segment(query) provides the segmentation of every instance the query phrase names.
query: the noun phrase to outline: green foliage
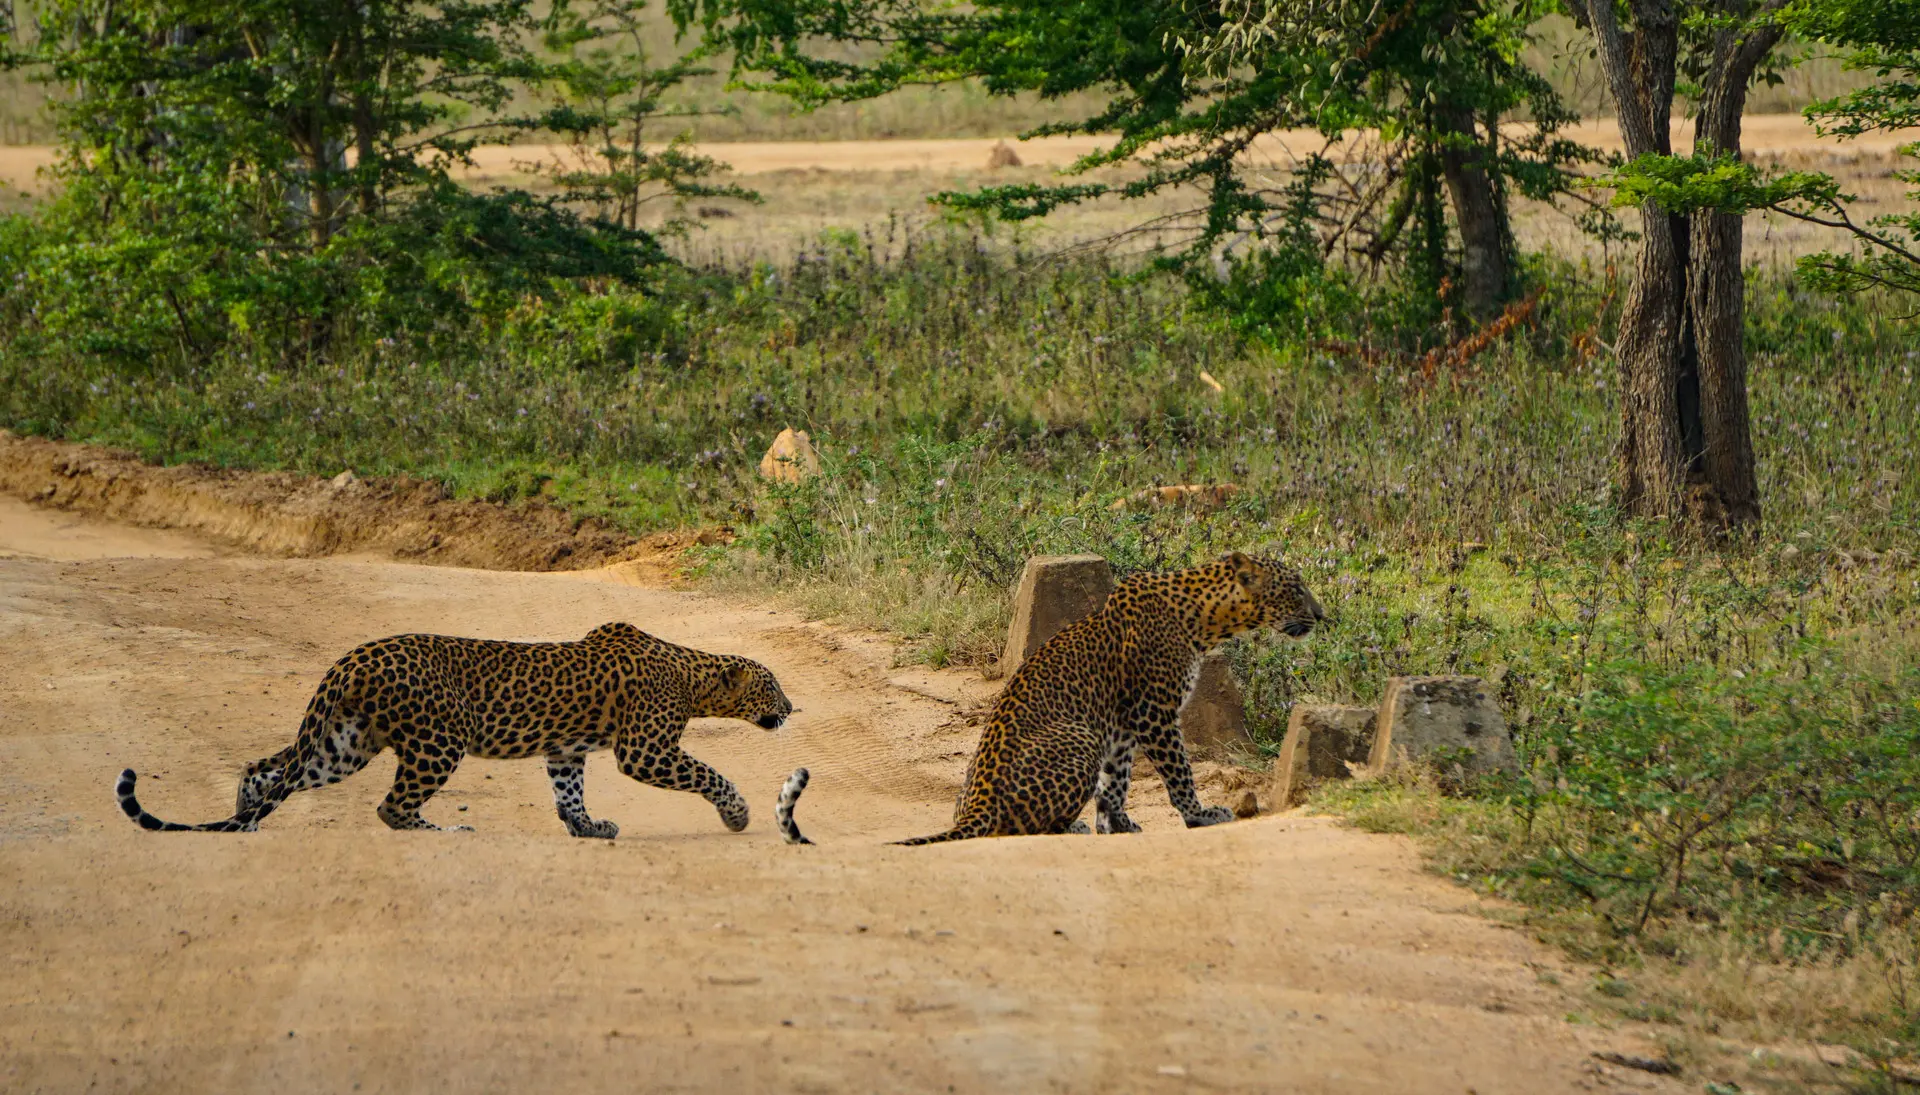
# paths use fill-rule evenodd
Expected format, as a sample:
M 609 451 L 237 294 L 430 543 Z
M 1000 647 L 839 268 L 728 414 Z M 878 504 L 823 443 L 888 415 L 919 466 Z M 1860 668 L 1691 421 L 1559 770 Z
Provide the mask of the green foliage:
M 124 366 L 149 367 L 168 352 L 208 355 L 238 339 L 286 360 L 327 352 L 344 331 L 378 334 L 452 326 L 500 313 L 528 295 L 554 298 L 564 285 L 586 281 L 639 285 L 666 259 L 651 237 L 631 225 L 584 219 L 566 204 L 517 192 L 472 194 L 452 184 L 447 171 L 481 140 L 500 140 L 537 122 L 503 113 L 516 88 L 556 78 L 554 68 L 529 49 L 536 20 L 527 0 L 500 0 L 432 6 L 408 3 L 232 4 L 222 0 L 146 0 L 132 5 L 67 0 L 41 8 L 37 33 L 7 40 L 0 65 L 27 69 L 65 89 L 56 112 L 65 149 L 59 196 L 30 223 L 9 223 L 6 258 L 33 302 L 32 334 Z
M 710 583 L 909 636 L 915 655 L 934 664 L 989 664 L 1005 633 L 1008 589 L 1029 554 L 1097 551 L 1124 571 L 1184 565 L 1233 549 L 1275 547 L 1302 570 L 1333 622 L 1303 643 L 1268 637 L 1230 645 L 1258 743 L 1271 751 L 1295 702 L 1373 702 L 1385 675 L 1455 671 L 1494 680 L 1529 766 L 1520 780 L 1459 786 L 1434 809 L 1475 828 L 1456 843 L 1474 882 L 1600 927 L 1581 944 L 1607 961 L 1700 938 L 1696 923 L 1770 961 L 1777 930 L 1782 962 L 1870 957 L 1880 926 L 1912 924 L 1916 665 L 1920 667 L 1920 434 L 1920 364 L 1904 302 L 1885 292 L 1834 302 L 1780 272 L 1750 279 L 1747 311 L 1754 435 L 1770 519 L 1763 536 L 1708 549 L 1659 526 L 1622 526 L 1608 504 L 1617 415 L 1614 368 L 1579 348 L 1612 337 L 1614 287 L 1543 265 L 1540 319 L 1457 374 L 1419 372 L 1300 341 L 1251 345 L 1180 279 L 1091 255 L 1037 258 L 957 229 L 907 238 L 836 233 L 787 263 L 701 272 L 667 267 L 642 291 L 595 278 L 565 294 L 521 296 L 497 316 L 337 335 L 327 356 L 283 354 L 263 326 L 202 355 L 179 345 L 128 368 L 43 320 L 42 264 L 45 223 L 0 221 L 0 427 L 127 446 L 151 457 L 253 467 L 432 476 L 467 497 L 550 502 L 636 530 L 712 521 L 744 534 L 705 560 Z M 792 487 L 762 484 L 753 470 L 767 442 L 785 425 L 807 428 L 822 450 L 823 475 Z M 1219 511 L 1135 508 L 1125 500 L 1149 485 L 1238 483 L 1242 493 Z M 1389 790 L 1354 807 L 1377 818 Z
M 1291 281 L 1336 259 L 1362 274 L 1409 278 L 1416 333 L 1437 324 L 1447 304 L 1438 288 L 1461 283 L 1439 180 L 1448 156 L 1491 180 L 1494 207 L 1475 213 L 1497 220 L 1503 254 L 1511 249 L 1504 213 L 1508 192 L 1549 200 L 1569 187 L 1572 168 L 1595 157 L 1560 134 L 1573 117 L 1545 81 L 1517 60 L 1537 11 L 1532 5 L 1453 0 L 1410 0 L 1388 13 L 1346 6 L 1228 5 L 997 0 L 959 10 L 884 2 L 763 3 L 756 0 L 673 0 L 670 11 L 734 52 L 736 69 L 805 106 L 872 98 L 908 85 L 976 78 L 997 94 L 1036 92 L 1050 99 L 1093 92 L 1111 96 L 1099 111 L 1037 127 L 1028 134 L 1114 134 L 1112 145 L 1081 158 L 1070 174 L 1127 164 L 1138 171 L 1123 181 L 1000 186 L 938 197 L 953 207 L 1019 221 L 1077 202 L 1192 189 L 1204 204 L 1151 227 L 1181 242 L 1164 256 L 1169 267 L 1210 279 L 1222 247 L 1242 251 L 1228 285 L 1207 298 L 1231 310 L 1245 331 L 1291 331 L 1316 324 Z M 1272 181 L 1245 169 L 1249 150 L 1263 134 L 1317 130 L 1328 147 L 1296 152 L 1289 179 Z M 1374 140 L 1380 143 L 1356 164 L 1343 162 L 1332 147 L 1338 139 Z M 1524 133 L 1502 132 L 1496 123 L 1523 116 L 1532 124 Z M 1270 271 L 1279 284 L 1254 288 L 1248 280 Z
M 1815 970 L 1850 963 L 1880 970 L 1891 990 L 1805 1009 L 1818 1036 L 1855 1045 L 1880 1060 L 1920 1031 L 1920 1014 L 1898 988 L 1913 977 L 1914 893 L 1920 891 L 1920 590 L 1911 559 L 1834 548 L 1823 530 L 1751 551 L 1708 555 L 1653 526 L 1621 527 L 1602 509 L 1565 513 L 1563 537 L 1541 538 L 1527 555 L 1493 551 L 1449 570 L 1446 594 L 1428 600 L 1429 623 L 1407 615 L 1369 627 L 1374 604 L 1335 593 L 1342 636 L 1325 645 L 1348 648 L 1400 642 L 1402 672 L 1461 667 L 1495 680 L 1526 765 L 1520 778 L 1450 788 L 1452 803 L 1423 805 L 1392 782 L 1335 792 L 1329 800 L 1374 827 L 1443 836 L 1441 857 L 1460 879 L 1541 910 L 1534 923 L 1590 960 L 1613 966 L 1666 956 L 1683 966 L 1723 960 L 1778 962 Z M 1689 1000 L 1630 1004 L 1641 1013 L 1675 1006 L 1717 1022 L 1752 1019 L 1752 1003 L 1702 992 Z
M 557 92 L 560 105 L 542 118 L 542 125 L 568 140 L 572 161 L 546 167 L 545 174 L 560 188 L 562 201 L 589 204 L 599 219 L 638 233 L 642 210 L 657 199 L 681 203 L 690 198 L 723 198 L 759 202 L 759 196 L 749 189 L 712 180 L 725 166 L 693 151 L 685 133 L 659 148 L 647 143 L 648 127 L 662 119 L 689 118 L 696 112 L 665 102 L 662 97 L 691 78 L 713 74 L 702 62 L 708 51 L 698 48 L 659 66 L 651 65 L 646 44 L 647 0 L 583 0 L 554 6 L 545 35 L 545 47 L 564 58 L 552 66 L 548 79 Z M 668 226 L 684 231 L 684 223 L 675 219 Z
M 1642 155 L 1590 184 L 1612 188 L 1614 207 L 1636 207 L 1651 201 L 1672 214 L 1690 214 L 1703 211 L 1737 214 L 1799 202 L 1831 204 L 1842 198 L 1832 177 L 1816 172 L 1786 172 L 1769 175 L 1730 152 L 1716 154 L 1703 144 L 1691 156 Z
M 1780 16 L 1785 24 L 1806 37 L 1845 48 L 1849 69 L 1874 73 L 1876 82 L 1840 97 L 1812 104 L 1805 111 L 1823 133 L 1849 137 L 1875 131 L 1896 131 L 1920 124 L 1920 3 L 1908 0 L 1797 0 Z M 1802 219 L 1848 230 L 1862 247 L 1855 253 L 1829 252 L 1801 259 L 1801 268 L 1811 284 L 1835 292 L 1858 292 L 1882 287 L 1920 294 L 1920 212 L 1887 213 L 1856 223 L 1848 210 L 1849 197 L 1830 191 L 1790 204 L 1783 210 Z M 1920 170 L 1895 171 L 1895 176 L 1916 187 L 1907 195 L 1920 201 Z M 1905 156 L 1920 157 L 1920 142 L 1902 148 Z
M 1395 290 L 1373 292 L 1357 278 L 1315 260 L 1311 252 L 1301 248 L 1258 249 L 1244 255 L 1230 252 L 1222 261 L 1225 277 L 1193 276 L 1188 279 L 1198 297 L 1215 305 L 1234 330 L 1274 345 L 1327 337 L 1355 337 L 1367 323 L 1361 318 L 1370 316 L 1369 300 L 1381 306 L 1382 327 L 1393 331 L 1392 312 L 1405 303 L 1404 294 Z M 1406 326 L 1417 326 L 1417 321 L 1410 318 Z

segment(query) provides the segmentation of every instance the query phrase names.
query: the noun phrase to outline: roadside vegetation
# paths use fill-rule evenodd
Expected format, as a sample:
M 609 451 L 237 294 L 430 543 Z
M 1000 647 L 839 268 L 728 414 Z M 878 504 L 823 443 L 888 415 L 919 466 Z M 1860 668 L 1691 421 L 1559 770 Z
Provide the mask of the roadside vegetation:
M 658 63 L 638 50 L 642 4 L 292 5 L 271 34 L 250 34 L 263 4 L 147 3 L 76 21 L 77 0 L 0 53 L 9 68 L 65 74 L 60 191 L 31 214 L 0 219 L 0 427 L 124 447 L 156 461 L 434 478 L 464 497 L 548 503 L 632 530 L 724 523 L 738 538 L 693 560 L 703 582 L 906 636 L 917 659 L 990 669 L 1004 633 L 1007 591 L 1030 554 L 1095 551 L 1124 571 L 1186 565 L 1231 549 L 1274 549 L 1302 569 L 1333 621 L 1307 642 L 1249 641 L 1231 647 L 1259 748 L 1271 753 L 1296 702 L 1373 702 L 1388 674 L 1459 672 L 1494 681 L 1525 762 L 1517 777 L 1470 782 L 1440 771 L 1340 787 L 1319 800 L 1372 827 L 1418 833 L 1460 881 L 1523 903 L 1534 928 L 1605 968 L 1594 1010 L 1672 1024 L 1676 1054 L 1712 1052 L 1711 1039 L 1845 1043 L 1869 1066 L 1844 1081 L 1891 1088 L 1920 1045 L 1920 347 L 1913 318 L 1918 214 L 1855 221 L 1838 186 L 1815 174 L 1763 178 L 1726 143 L 1675 156 L 1658 138 L 1626 165 L 1550 137 L 1574 112 L 1524 61 L 1532 9 L 1356 21 L 1339 10 L 1233 5 L 1239 19 L 1190 28 L 1184 5 L 1123 26 L 1054 26 L 1056 6 L 1005 0 L 942 23 L 882 4 L 840 44 L 898 47 L 856 62 L 794 53 L 811 28 L 753 24 L 779 5 L 682 4 L 699 48 Z M 1021 184 L 939 196 L 939 217 L 833 231 L 780 261 L 689 263 L 674 246 L 685 203 L 757 200 L 672 136 L 679 89 L 727 54 L 801 103 L 860 103 L 924 81 L 985 79 L 1086 107 L 1057 130 L 1125 133 L 1107 162 L 1142 169 L 1128 182 Z M 1819 115 L 1856 133 L 1911 121 L 1920 11 L 1835 2 L 1794 6 L 1796 33 L 1848 49 L 1871 81 Z M 1187 188 L 1201 195 L 1178 246 L 1157 256 L 1032 249 L 1017 225 L 1062 205 Z M 1621 271 L 1518 251 L 1508 201 L 1581 201 L 1597 172 L 1637 214 L 1590 210 L 1593 233 L 1665 252 Z M 542 193 L 462 190 L 450 172 L 475 142 L 535 133 L 572 143 L 575 156 Z M 1741 270 L 1739 214 L 1764 205 L 1847 228 L 1862 245 L 1791 268 Z M 1258 134 L 1299 124 L 1382 137 L 1372 161 L 1315 156 L 1286 178 L 1253 178 L 1233 156 Z M 1701 6 L 1688 49 L 1765 57 L 1787 34 Z M 787 425 L 812 433 L 823 473 L 791 486 L 761 481 L 759 455 Z M 1128 500 L 1147 486 L 1225 483 L 1240 490 L 1219 509 L 1142 508 Z M 1541 125 L 1534 140 L 1510 142 L 1498 122 L 1522 112 Z M 1468 108 L 1434 92 L 1477 74 Z M 1717 471 L 1722 434 L 1752 451 Z M 1622 34 L 1594 4 L 1602 47 Z M 1743 88 L 1737 65 L 1702 79 Z
M 1043 261 L 964 230 L 932 229 L 896 244 L 906 257 L 880 263 L 850 234 L 776 268 L 677 271 L 656 290 L 519 304 L 497 321 L 364 339 L 323 357 L 288 359 L 247 338 L 206 359 L 181 353 L 133 370 L 59 345 L 27 309 L 7 314 L 0 411 L 10 429 L 128 447 L 158 461 L 435 477 L 468 497 L 543 500 L 635 529 L 722 522 L 741 538 L 699 560 L 707 582 L 910 637 L 920 659 L 989 668 L 1005 631 L 1007 590 L 1030 553 L 1096 551 L 1124 570 L 1184 565 L 1233 548 L 1272 545 L 1304 570 L 1335 622 L 1307 642 L 1243 642 L 1232 647 L 1261 747 L 1275 748 L 1293 702 L 1373 702 L 1387 674 L 1460 671 L 1494 679 L 1530 768 L 1513 784 L 1348 788 L 1327 801 L 1371 825 L 1436 835 L 1440 858 L 1466 882 L 1546 909 L 1543 926 L 1615 972 L 1627 1012 L 1762 1038 L 1812 1033 L 1887 1057 L 1914 1040 L 1915 890 L 1920 878 L 1920 483 L 1920 352 L 1900 298 L 1809 294 L 1784 270 L 1754 279 L 1748 310 L 1756 445 L 1769 510 L 1763 532 L 1716 542 L 1660 522 L 1623 522 L 1610 507 L 1615 377 L 1598 347 L 1612 336 L 1613 286 L 1557 270 L 1531 325 L 1463 365 L 1422 371 L 1422 353 L 1248 344 L 1172 275 L 1128 273 L 1097 258 Z M 766 486 L 753 469 L 772 434 L 789 423 L 812 431 L 825 473 L 798 486 Z M 1243 491 L 1217 512 L 1114 508 L 1143 486 L 1224 481 Z

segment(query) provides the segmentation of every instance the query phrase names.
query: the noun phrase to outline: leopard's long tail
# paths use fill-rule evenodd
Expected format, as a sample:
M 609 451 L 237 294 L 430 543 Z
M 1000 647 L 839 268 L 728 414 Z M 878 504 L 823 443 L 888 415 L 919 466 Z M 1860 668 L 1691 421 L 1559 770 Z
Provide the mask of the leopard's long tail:
M 810 782 L 810 771 L 804 767 L 795 770 L 784 784 L 775 808 L 776 826 L 787 844 L 812 844 L 813 842 L 801 833 L 794 816 L 794 811 L 801 794 Z M 970 814 L 958 820 L 953 828 L 945 832 L 896 842 L 902 845 L 923 845 L 975 838 L 987 835 L 986 829 L 975 815 Z
M 257 804 L 222 821 L 196 824 L 186 824 L 164 821 L 144 809 L 137 800 L 135 792 L 136 772 L 127 768 L 121 773 L 115 788 L 119 804 L 128 817 L 144 829 L 152 831 L 201 831 L 224 832 L 251 831 L 284 800 L 284 796 L 269 795 Z
M 775 823 L 785 842 L 789 844 L 812 844 L 813 842 L 801 833 L 794 818 L 794 809 L 811 776 L 808 768 L 802 767 L 795 770 L 783 785 L 775 809 Z
M 151 831 L 198 831 L 227 832 L 252 831 L 297 788 L 294 774 L 304 771 L 320 746 L 320 729 L 332 708 L 324 682 L 311 699 L 293 743 L 272 756 L 255 762 L 241 778 L 234 815 L 221 821 L 193 824 L 170 823 L 151 814 L 139 804 L 135 791 L 137 776 L 133 769 L 124 769 L 114 787 L 121 810 L 141 828 Z

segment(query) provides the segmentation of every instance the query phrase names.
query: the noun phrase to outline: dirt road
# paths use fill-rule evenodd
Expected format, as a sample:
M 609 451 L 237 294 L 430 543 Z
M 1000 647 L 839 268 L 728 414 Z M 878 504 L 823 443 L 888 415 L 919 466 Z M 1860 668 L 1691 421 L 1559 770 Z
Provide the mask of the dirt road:
M 278 559 L 236 554 L 187 535 L 117 527 L 0 498 L 0 1089 L 10 1092 L 476 1091 L 1063 1091 L 1538 1092 L 1694 1089 L 1593 1063 L 1591 1050 L 1645 1051 L 1634 1032 L 1566 1022 L 1577 1002 L 1544 975 L 1578 981 L 1553 954 L 1471 912 L 1470 896 L 1420 872 L 1409 844 L 1294 815 L 1185 832 L 1153 782 L 1135 788 L 1142 836 L 1001 839 L 913 850 L 879 843 L 942 827 L 974 732 L 955 715 L 993 687 L 959 675 L 895 670 L 883 639 L 833 633 L 778 613 L 624 581 L 622 569 L 532 575 L 413 566 L 372 559 Z M 529 640 L 574 637 L 610 619 L 769 663 L 801 710 L 780 733 L 722 721 L 694 725 L 687 746 L 746 789 L 757 813 L 747 833 L 727 834 L 704 801 L 627 782 L 602 754 L 589 765 L 589 809 L 622 825 L 617 842 L 569 839 L 554 816 L 541 764 L 468 759 L 426 813 L 476 833 L 396 833 L 375 820 L 391 756 L 340 786 L 294 797 L 257 835 L 146 834 L 117 813 L 109 783 L 123 765 L 141 771 L 143 798 L 159 815 L 188 821 L 225 815 L 240 765 L 287 742 L 317 677 L 336 656 L 364 638 L 416 629 Z M 783 847 L 768 824 L 778 781 L 799 762 L 816 772 L 803 817 L 820 847 Z

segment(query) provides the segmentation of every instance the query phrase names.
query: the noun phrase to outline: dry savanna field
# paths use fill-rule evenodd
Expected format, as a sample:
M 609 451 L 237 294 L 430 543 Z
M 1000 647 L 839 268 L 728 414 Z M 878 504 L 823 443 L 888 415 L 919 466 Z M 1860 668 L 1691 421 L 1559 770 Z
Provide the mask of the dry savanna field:
M 718 142 L 695 147 L 731 167 L 733 180 L 762 194 L 764 205 L 717 201 L 694 203 L 699 229 L 675 247 L 696 260 L 778 259 L 813 245 L 824 230 L 854 227 L 883 238 L 890 217 L 909 227 L 935 218 L 925 199 L 933 193 L 1004 182 L 1044 182 L 1106 142 L 1096 137 L 1047 137 L 1025 142 L 997 138 Z M 1750 157 L 1786 168 L 1829 170 L 1863 200 L 1859 209 L 1869 215 L 1908 207 L 1894 149 L 1908 138 L 1882 132 L 1847 141 L 1821 137 L 1797 114 L 1764 114 L 1748 118 L 1743 137 Z M 1197 210 L 1199 199 L 1171 193 L 1139 202 L 1108 201 L 1066 209 L 1026 230 L 1042 248 L 1115 238 L 1151 220 Z M 471 185 L 541 187 L 534 165 L 570 162 L 564 148 L 536 145 L 483 146 L 460 176 Z M 1846 244 L 1843 235 L 1772 213 L 1752 214 L 1746 243 L 1750 261 L 1771 262 Z M 1522 247 L 1617 262 L 1629 253 L 1618 245 L 1609 255 L 1579 231 L 1567 210 L 1529 204 L 1515 217 Z M 56 161 L 54 149 L 38 146 L 0 146 L 0 209 L 25 204 L 46 185 L 42 172 Z M 1284 177 L 1296 156 L 1326 148 L 1326 139 L 1310 132 L 1261 137 L 1244 158 L 1250 170 Z M 1609 119 L 1573 126 L 1568 136 L 1602 151 L 1618 151 L 1620 135 Z M 1178 235 L 1171 224 L 1165 232 L 1127 237 L 1122 246 L 1133 249 Z M 989 168 L 995 147 L 1010 146 L 1020 165 Z M 1335 146 L 1336 158 L 1363 159 L 1369 151 L 1362 142 L 1350 150 Z M 1690 141 L 1690 124 L 1675 122 L 1675 148 Z M 1109 180 L 1126 175 L 1115 168 L 1091 176 Z M 655 215 L 664 218 L 674 211 L 663 202 Z

